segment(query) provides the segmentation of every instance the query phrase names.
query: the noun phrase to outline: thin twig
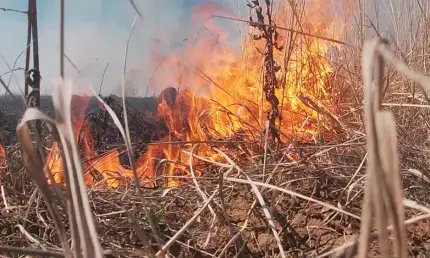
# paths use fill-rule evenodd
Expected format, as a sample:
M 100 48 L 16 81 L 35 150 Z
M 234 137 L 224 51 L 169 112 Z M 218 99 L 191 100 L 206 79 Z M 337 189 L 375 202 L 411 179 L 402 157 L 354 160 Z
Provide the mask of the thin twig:
M 61 0 L 60 3 L 60 77 L 63 78 L 64 78 L 64 36 L 64 32 L 65 28 L 64 27 L 64 12 L 65 4 L 64 0 Z
M 156 257 L 160 258 L 164 257 L 167 253 L 170 247 L 174 244 L 176 240 L 180 238 L 186 231 L 196 220 L 200 215 L 206 208 L 216 195 L 218 191 L 214 191 L 212 195 L 211 195 L 200 209 L 200 210 L 195 213 L 194 215 L 172 238 L 157 252 Z
M 129 0 L 130 3 L 135 11 L 142 20 L 144 19 L 143 16 L 137 7 L 134 1 L 135 0 Z
M 224 179 L 227 181 L 244 184 L 253 184 L 274 190 L 275 190 L 286 193 L 292 196 L 296 197 L 312 202 L 316 203 L 322 206 L 339 212 L 349 216 L 356 219 L 361 220 L 359 216 L 338 208 L 338 207 L 332 205 L 303 195 L 280 187 L 260 182 L 255 181 L 251 181 L 237 178 L 227 177 Z
M 286 31 L 297 33 L 297 34 L 310 37 L 320 39 L 334 43 L 335 43 L 350 47 L 355 47 L 345 42 L 344 42 L 334 39 L 322 36 L 315 35 L 310 33 L 306 33 L 301 31 L 299 31 L 292 29 L 276 26 L 265 24 L 264 23 L 252 22 L 255 25 L 260 26 L 264 26 L 273 28 Z M 236 21 L 243 22 L 250 24 L 251 22 L 243 19 L 234 18 L 232 17 L 228 17 L 217 15 L 215 15 L 211 16 L 215 18 L 219 18 Z
M 17 247 L 9 246 L 0 246 L 0 252 L 4 252 L 17 253 L 34 256 L 51 257 L 57 257 L 61 258 L 65 257 L 63 253 L 59 251 L 45 250 L 33 249 Z
M 29 12 L 20 10 L 8 8 L 0 8 L 0 10 L 7 12 L 7 11 L 20 13 L 25 14 L 26 14 Z
M 103 73 L 99 89 L 99 95 L 101 95 L 101 92 L 105 76 L 107 69 L 109 65 L 109 62 L 108 62 L 105 67 Z

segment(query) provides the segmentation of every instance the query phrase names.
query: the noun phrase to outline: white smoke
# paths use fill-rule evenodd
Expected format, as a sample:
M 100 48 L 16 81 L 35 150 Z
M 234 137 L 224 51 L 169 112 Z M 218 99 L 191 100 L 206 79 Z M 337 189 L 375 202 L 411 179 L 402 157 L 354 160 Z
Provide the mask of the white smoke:
M 135 13 L 128 1 L 76 0 L 66 2 L 66 27 L 65 50 L 67 55 L 79 70 L 79 73 L 66 59 L 66 76 L 83 84 L 89 83 L 98 90 L 105 67 L 109 63 L 102 90 L 102 94 L 120 94 L 120 87 L 126 42 Z M 145 95 L 148 80 L 158 64 L 153 59 L 154 50 L 166 54 L 186 46 L 186 39 L 190 36 L 190 28 L 199 24 L 191 24 L 191 18 L 192 10 L 195 6 L 204 4 L 210 0 L 136 0 L 137 6 L 143 15 L 144 20 L 137 20 L 130 42 L 127 66 L 127 95 Z M 38 0 L 40 68 L 42 77 L 41 94 L 50 94 L 50 88 L 51 80 L 59 75 L 59 1 L 45 0 Z M 11 67 L 14 63 L 17 57 L 26 48 L 27 17 L 22 14 L 3 11 L 0 15 L 0 25 L 3 37 L 0 43 L 0 53 Z M 26 10 L 26 0 L 0 0 L 0 7 Z M 20 87 L 23 91 L 23 71 L 17 71 L 11 82 L 10 89 L 17 94 Z M 236 11 L 238 6 L 235 0 L 213 1 L 217 4 Z M 15 67 L 25 67 L 25 53 L 17 61 Z M 9 71 L 6 64 L 0 59 L 0 75 Z M 10 75 L 4 75 L 2 79 L 8 81 Z M 159 90 L 169 85 L 159 85 Z M 5 92 L 0 87 L 0 93 Z

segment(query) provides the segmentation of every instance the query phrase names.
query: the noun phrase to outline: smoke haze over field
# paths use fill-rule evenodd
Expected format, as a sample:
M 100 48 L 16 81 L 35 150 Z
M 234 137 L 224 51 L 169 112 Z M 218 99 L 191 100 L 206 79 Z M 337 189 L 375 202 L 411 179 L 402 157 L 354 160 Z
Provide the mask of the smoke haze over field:
M 226 45 L 233 49 L 240 50 L 239 29 L 245 25 L 241 23 L 217 19 L 208 19 L 214 14 L 247 18 L 248 14 L 245 0 L 134 0 L 144 17 L 143 21 L 138 19 L 131 38 L 127 66 L 126 85 L 127 95 L 144 95 L 149 85 L 148 95 L 155 94 L 175 81 L 178 75 L 169 71 L 170 67 L 166 66 L 160 79 L 150 79 L 153 75 L 163 69 L 163 59 L 175 52 L 182 52 L 181 59 L 177 62 L 192 62 L 195 55 L 190 48 L 202 38 Z M 129 2 L 124 0 L 75 0 L 66 2 L 66 25 L 65 52 L 80 71 L 80 73 L 66 60 L 66 76 L 82 84 L 89 83 L 98 91 L 104 68 L 109 64 L 103 87 L 102 94 L 120 94 L 120 83 L 126 42 L 135 13 Z M 38 12 L 40 63 L 42 77 L 41 94 L 50 94 L 51 80 L 59 75 L 59 1 L 49 0 L 38 0 Z M 25 49 L 26 39 L 27 19 L 26 15 L 13 12 L 0 12 L 0 26 L 2 33 L 0 44 L 0 54 L 12 67 L 16 59 Z M 318 16 L 330 23 L 330 16 L 336 16 L 341 19 L 351 19 L 354 13 L 351 7 L 357 0 L 307 0 L 307 4 L 320 6 Z M 0 7 L 22 10 L 27 10 L 27 0 L 0 0 Z M 23 89 L 23 71 L 16 71 L 11 81 L 11 90 L 19 94 L 19 88 Z M 4 61 L 0 58 L 0 75 L 10 71 Z M 208 52 L 202 53 L 208 61 L 216 61 L 215 53 Z M 15 67 L 24 67 L 25 56 L 23 53 L 17 60 Z M 388 9 L 387 0 L 378 0 L 381 9 Z M 342 29 L 342 24 L 335 24 L 335 33 Z M 4 81 L 9 82 L 9 74 L 1 76 Z M 0 88 L 0 93 L 4 92 L 4 88 Z
M 102 93 L 107 94 L 118 94 L 126 42 L 135 13 L 128 1 L 108 0 L 75 0 L 66 2 L 65 24 L 66 28 L 65 48 L 66 54 L 80 70 L 80 75 L 70 63 L 66 60 L 66 75 L 76 81 L 90 83 L 98 90 L 105 66 L 109 62 Z M 144 95 L 149 77 L 154 71 L 157 64 L 155 59 L 171 51 L 186 47 L 190 40 L 186 40 L 197 27 L 202 27 L 210 15 L 237 9 L 236 5 L 233 1 L 185 0 L 149 0 L 141 1 L 137 0 L 137 4 L 144 17 L 144 21 L 138 19 L 131 38 L 128 59 L 127 91 L 129 95 L 136 94 Z M 38 0 L 38 16 L 40 59 L 40 66 L 42 77 L 41 94 L 50 94 L 51 79 L 59 75 L 59 1 L 47 0 Z M 3 38 L 0 42 L 0 53 L 11 67 L 20 53 L 24 51 L 26 42 L 27 19 L 26 15 L 13 12 L 0 12 L 0 27 L 2 31 Z M 0 7 L 22 10 L 27 10 L 27 0 L 0 0 Z M 11 91 L 19 93 L 18 83 L 23 90 L 23 71 L 17 71 L 11 81 Z M 213 6 L 212 10 L 208 9 L 208 13 L 202 13 L 198 16 L 193 15 L 193 10 L 201 6 Z M 17 61 L 15 67 L 25 67 L 25 54 L 22 54 Z M 10 71 L 4 61 L 0 59 L 0 74 Z M 9 81 L 9 75 L 3 75 L 2 80 Z M 1 87 L 0 92 L 5 92 Z

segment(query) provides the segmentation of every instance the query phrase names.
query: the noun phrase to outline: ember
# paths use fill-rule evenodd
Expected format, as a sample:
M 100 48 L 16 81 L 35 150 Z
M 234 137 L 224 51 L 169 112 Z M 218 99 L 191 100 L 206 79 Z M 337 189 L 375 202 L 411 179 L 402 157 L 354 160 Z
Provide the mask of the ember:
M 158 98 L 158 106 L 155 121 L 164 122 L 168 129 L 168 134 L 158 141 L 163 142 L 173 142 L 184 141 L 200 144 L 193 153 L 212 161 L 223 161 L 222 157 L 212 150 L 207 140 L 232 139 L 241 139 L 246 141 L 261 142 L 268 113 L 273 107 L 273 103 L 267 102 L 261 64 L 266 43 L 259 35 L 262 28 L 250 27 L 249 32 L 254 36 L 245 43 L 241 52 L 234 51 L 226 42 L 226 33 L 211 20 L 206 23 L 207 28 L 218 35 L 216 39 L 211 35 L 205 36 L 189 45 L 187 50 L 168 56 L 151 82 L 157 85 L 181 85 L 182 89 L 178 92 L 173 88 L 166 89 Z M 274 92 L 280 105 L 276 107 L 277 116 L 270 120 L 275 122 L 271 134 L 285 143 L 293 136 L 303 142 L 313 140 L 317 134 L 331 128 L 330 121 L 315 107 L 301 100 L 323 104 L 326 109 L 331 100 L 328 92 L 333 68 L 325 56 L 330 46 L 328 42 L 312 38 L 299 38 L 291 46 L 285 46 L 289 35 L 286 31 L 275 31 L 271 29 L 277 47 L 271 50 L 273 61 L 278 64 L 281 72 L 271 75 L 276 77 Z M 112 150 L 100 156 L 94 148 L 93 135 L 85 120 L 82 99 L 73 103 L 78 109 L 74 116 L 76 128 L 76 138 L 80 138 L 84 160 L 85 180 L 90 186 L 101 180 L 106 187 L 119 187 L 123 181 L 131 181 L 133 173 L 120 162 L 119 150 Z M 177 186 L 181 181 L 171 176 L 189 175 L 189 155 L 183 150 L 190 151 L 191 143 L 185 146 L 177 144 L 148 145 L 145 153 L 136 159 L 138 175 L 145 186 L 152 187 L 159 185 L 157 178 L 164 178 L 164 185 L 168 187 Z M 48 156 L 49 168 L 58 182 L 62 182 L 62 168 L 57 144 L 55 142 Z M 318 35 L 325 35 L 331 30 L 311 17 L 302 25 Z M 288 27 L 287 22 L 292 16 L 281 9 L 272 18 L 275 25 Z M 202 8 L 196 10 L 195 14 L 200 15 L 208 9 Z M 195 68 L 192 72 L 186 63 L 192 64 Z M 198 176 L 203 171 L 194 171 Z M 199 164 L 197 159 L 194 159 L 195 164 Z M 272 133 L 279 132 L 279 136 Z

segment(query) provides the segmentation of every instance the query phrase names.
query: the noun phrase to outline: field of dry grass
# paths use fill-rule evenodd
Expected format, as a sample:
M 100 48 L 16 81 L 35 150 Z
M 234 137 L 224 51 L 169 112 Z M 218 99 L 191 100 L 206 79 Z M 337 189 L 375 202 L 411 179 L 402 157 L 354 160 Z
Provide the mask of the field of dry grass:
M 321 104 L 306 102 L 331 124 L 311 141 L 300 142 L 298 133 L 286 144 L 276 147 L 264 136 L 259 144 L 234 139 L 222 148 L 215 143 L 211 146 L 225 162 L 215 162 L 195 154 L 187 166 L 191 173 L 180 187 L 148 189 L 136 186 L 137 177 L 117 188 L 86 187 L 82 173 L 81 158 L 73 134 L 70 107 L 72 95 L 70 82 L 60 81 L 53 95 L 54 116 L 47 117 L 35 109 L 28 109 L 16 128 L 8 119 L 3 119 L 2 143 L 5 135 L 16 135 L 6 149 L 7 162 L 0 169 L 1 186 L 0 253 L 5 257 L 167 257 L 355 257 L 430 257 L 430 123 L 430 101 L 427 95 L 430 90 L 428 29 L 430 5 L 421 1 L 379 1 L 359 1 L 359 11 L 342 41 L 346 44 L 336 50 L 336 68 L 327 87 L 332 95 L 332 102 L 327 109 Z M 139 133 L 139 126 L 135 127 L 129 113 L 123 113 L 124 103 L 114 109 L 100 98 L 122 145 L 123 156 L 130 169 L 136 174 L 135 156 L 137 151 L 133 136 Z M 49 185 L 45 175 L 44 156 L 39 154 L 41 144 L 49 134 L 61 143 L 65 162 L 65 185 Z M 385 31 L 377 18 L 371 18 L 374 8 L 387 14 L 384 24 L 391 29 Z M 198 177 L 194 176 L 195 160 L 205 161 L 204 174 Z M 41 135 L 34 128 L 34 119 L 46 122 Z M 292 1 L 292 10 L 296 10 L 304 0 Z M 159 181 L 169 176 L 161 175 Z

